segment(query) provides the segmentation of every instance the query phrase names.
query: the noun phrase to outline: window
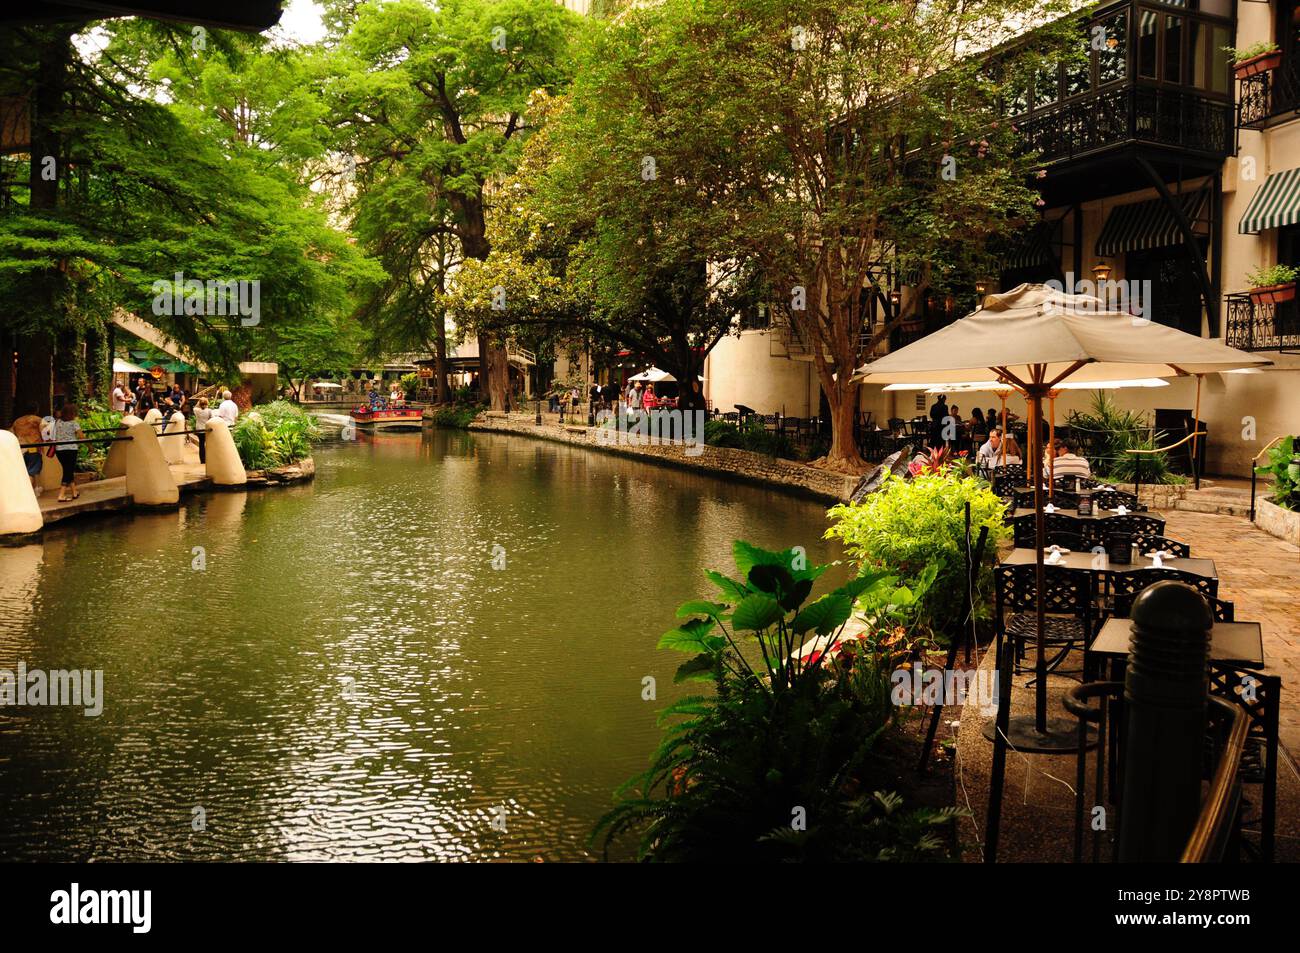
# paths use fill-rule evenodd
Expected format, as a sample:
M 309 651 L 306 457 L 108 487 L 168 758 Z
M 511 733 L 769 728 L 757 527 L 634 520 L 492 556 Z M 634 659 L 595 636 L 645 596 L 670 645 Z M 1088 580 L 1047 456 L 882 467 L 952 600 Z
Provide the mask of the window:
M 1126 78 L 1127 32 L 1127 14 L 1122 12 L 1096 24 L 1104 27 L 1104 40 L 1097 54 L 1098 64 L 1098 81 L 1101 85 Z
M 1138 29 L 1137 42 L 1138 64 L 1137 75 L 1143 78 L 1158 79 L 1158 38 L 1159 14 L 1141 8 L 1138 12 Z
M 1033 104 L 1036 109 L 1050 104 L 1060 99 L 1060 69 L 1055 63 L 1040 70 L 1035 80 Z
M 1165 20 L 1164 57 L 1164 74 L 1162 78 L 1167 82 L 1176 83 L 1182 83 L 1183 50 L 1182 45 L 1184 33 L 1183 26 L 1184 18 L 1180 16 L 1172 16 L 1166 15 Z
M 1212 35 L 1210 87 L 1212 91 L 1226 94 L 1229 89 L 1229 72 L 1228 59 L 1229 55 L 1225 48 L 1229 45 L 1228 31 L 1226 27 L 1214 26 Z

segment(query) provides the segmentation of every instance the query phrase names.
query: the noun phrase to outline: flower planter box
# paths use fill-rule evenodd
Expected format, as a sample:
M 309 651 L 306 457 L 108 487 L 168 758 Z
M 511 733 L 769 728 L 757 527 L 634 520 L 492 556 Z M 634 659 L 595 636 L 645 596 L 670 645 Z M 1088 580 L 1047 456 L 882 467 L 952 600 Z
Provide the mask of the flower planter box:
M 1263 305 L 1275 305 L 1292 300 L 1296 297 L 1296 282 L 1266 286 L 1252 289 L 1249 293 L 1253 305 L 1257 307 Z
M 1279 50 L 1274 50 L 1239 62 L 1234 65 L 1234 73 L 1237 79 L 1242 79 L 1275 69 L 1281 64 L 1282 52 Z

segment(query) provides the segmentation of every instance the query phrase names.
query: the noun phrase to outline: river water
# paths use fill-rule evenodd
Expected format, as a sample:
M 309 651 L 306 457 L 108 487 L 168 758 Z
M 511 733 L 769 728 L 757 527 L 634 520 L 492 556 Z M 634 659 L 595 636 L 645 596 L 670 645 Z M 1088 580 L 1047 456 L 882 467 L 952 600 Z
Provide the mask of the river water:
M 299 487 L 188 497 L 176 512 L 93 517 L 48 530 L 41 544 L 0 549 L 0 668 L 102 670 L 103 713 L 89 718 L 80 707 L 0 707 L 0 859 L 99 860 L 198 859 L 355 859 L 572 860 L 599 857 L 586 838 L 619 783 L 644 767 L 659 737 L 655 713 L 680 693 L 671 678 L 683 656 L 654 648 L 680 601 L 713 594 L 702 569 L 731 569 L 730 544 L 736 537 L 774 548 L 803 545 L 814 562 L 840 557 L 837 545 L 822 541 L 824 507 L 777 493 L 527 438 L 433 431 L 371 436 L 317 448 L 317 480 Z M 643 700 L 647 677 L 655 679 L 655 700 Z

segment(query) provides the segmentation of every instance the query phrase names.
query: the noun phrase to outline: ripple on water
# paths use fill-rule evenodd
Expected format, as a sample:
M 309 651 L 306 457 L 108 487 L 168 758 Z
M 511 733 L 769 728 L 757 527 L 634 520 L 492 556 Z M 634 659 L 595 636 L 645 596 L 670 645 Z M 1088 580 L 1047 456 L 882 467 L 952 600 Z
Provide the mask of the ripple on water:
M 585 840 L 618 783 L 643 767 L 658 738 L 654 714 L 676 694 L 671 677 L 678 659 L 653 648 L 680 601 L 707 593 L 702 567 L 727 567 L 733 537 L 771 546 L 804 545 L 813 559 L 829 558 L 821 507 L 767 492 L 532 441 L 441 432 L 365 439 L 319 450 L 315 483 L 281 490 L 192 497 L 177 512 L 108 518 L 52 529 L 40 545 L 0 550 L 0 666 L 103 669 L 106 705 L 97 719 L 69 709 L 0 709 L 0 858 L 70 860 L 210 859 L 573 860 L 593 857 Z M 642 678 L 656 677 L 659 699 L 641 701 Z M 505 569 L 492 569 L 493 546 L 504 548 Z M 207 569 L 193 570 L 194 547 L 203 547 Z

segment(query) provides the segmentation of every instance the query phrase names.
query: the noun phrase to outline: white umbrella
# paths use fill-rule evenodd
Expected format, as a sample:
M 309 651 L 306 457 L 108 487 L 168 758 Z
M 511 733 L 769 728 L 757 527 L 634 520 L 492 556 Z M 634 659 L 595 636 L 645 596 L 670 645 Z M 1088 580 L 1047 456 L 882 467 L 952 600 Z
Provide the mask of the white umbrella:
M 138 365 L 126 360 L 118 358 L 114 358 L 113 363 L 113 373 L 118 374 L 149 374 L 148 370 Z
M 315 382 L 312 386 L 319 389 L 340 389 L 341 385 L 334 382 Z
M 666 381 L 675 382 L 676 378 L 669 373 L 656 367 L 652 367 L 636 375 L 631 376 L 629 380 L 635 382 L 643 382 L 658 383 Z
M 995 381 L 1009 385 L 1028 399 L 1030 421 L 1041 420 L 1043 399 L 1051 397 L 1066 379 L 1091 384 L 1152 378 L 1200 375 L 1261 366 L 1272 362 L 1242 351 L 1119 311 L 1108 311 L 1102 301 L 1092 296 L 1070 294 L 1041 285 L 1023 284 L 1008 292 L 986 297 L 984 307 L 942 329 L 858 369 L 854 379 L 869 383 L 937 385 Z M 1032 720 L 1018 719 L 1012 733 L 1020 750 L 1071 750 L 1078 745 L 1074 725 L 1064 718 L 1048 725 L 1046 662 L 1043 642 L 1044 604 L 1037 600 L 1036 710 Z M 1044 591 L 1044 536 L 1041 433 L 1036 425 L 1027 428 L 1035 499 L 1036 591 Z

